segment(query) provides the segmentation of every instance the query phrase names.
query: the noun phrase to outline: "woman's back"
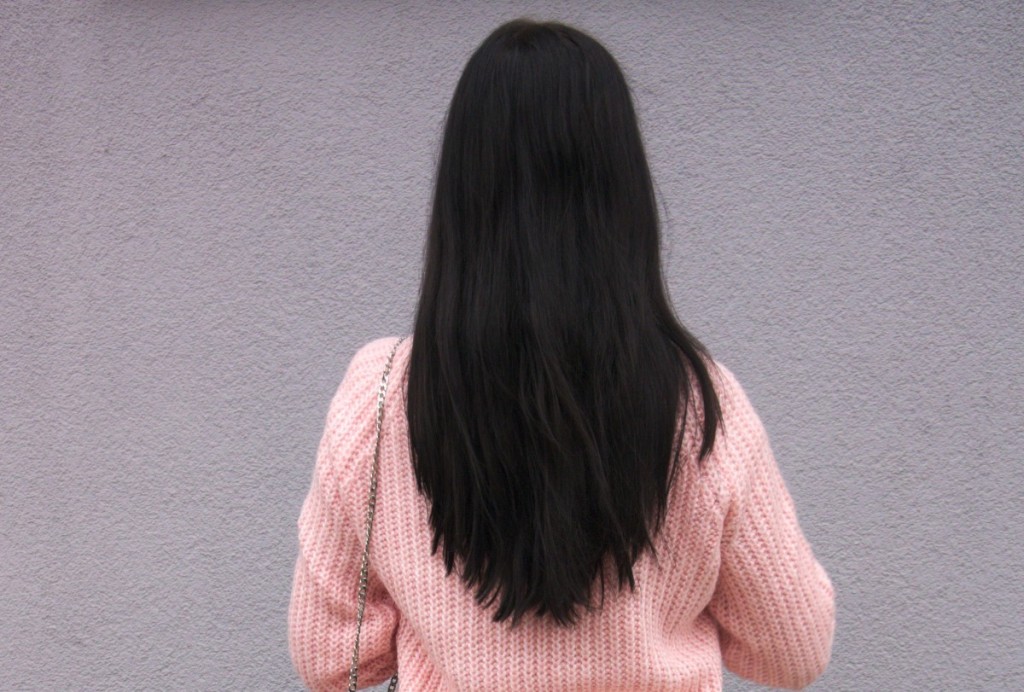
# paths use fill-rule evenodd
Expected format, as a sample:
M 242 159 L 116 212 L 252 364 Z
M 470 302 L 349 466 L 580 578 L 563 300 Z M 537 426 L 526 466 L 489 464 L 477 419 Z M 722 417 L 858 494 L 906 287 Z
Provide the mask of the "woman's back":
M 634 566 L 636 591 L 615 588 L 611 570 L 604 576 L 610 587 L 598 612 L 583 614 L 573 628 L 561 627 L 548 618 L 524 617 L 517 627 L 492 621 L 493 611 L 479 607 L 470 591 L 430 549 L 429 504 L 417 490 L 411 462 L 404 390 L 411 341 L 397 350 L 382 428 L 378 504 L 371 544 L 371 576 L 360 650 L 361 684 L 381 682 L 398 668 L 403 686 L 413 690 L 720 690 L 722 661 L 735 673 L 772 686 L 799 688 L 816 678 L 828 663 L 834 627 L 834 598 L 831 583 L 806 542 L 760 421 L 733 375 L 719 363 L 717 383 L 724 427 L 712 453 L 698 466 L 700 401 L 688 418 L 685 453 L 670 495 L 664 526 L 655 538 L 657 560 L 645 553 Z M 358 351 L 330 407 L 311 490 L 300 517 L 300 548 L 290 616 L 291 650 L 297 668 L 311 689 L 333 689 L 347 682 L 350 649 L 355 635 L 355 594 L 361 550 L 362 514 L 369 483 L 379 378 L 395 339 L 378 339 Z
M 440 152 L 413 338 L 397 347 L 382 436 L 379 485 L 359 667 L 363 683 L 384 679 L 398 668 L 403 684 L 415 690 L 452 689 L 718 689 L 723 661 L 739 674 L 774 685 L 802 686 L 828 663 L 834 619 L 832 587 L 804 539 L 760 422 L 736 381 L 677 320 L 661 273 L 659 224 L 654 189 L 627 81 L 611 54 L 592 37 L 562 24 L 515 20 L 496 29 L 471 56 L 451 100 Z M 342 687 L 356 633 L 356 593 L 375 427 L 378 381 L 394 340 L 385 338 L 360 349 L 334 399 L 300 525 L 301 547 L 292 602 L 292 652 L 300 672 L 314 689 Z

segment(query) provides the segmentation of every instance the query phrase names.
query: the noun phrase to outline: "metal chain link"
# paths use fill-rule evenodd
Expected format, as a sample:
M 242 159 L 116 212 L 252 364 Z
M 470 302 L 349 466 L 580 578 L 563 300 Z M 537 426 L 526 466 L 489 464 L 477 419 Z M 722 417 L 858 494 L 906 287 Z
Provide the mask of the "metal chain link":
M 369 497 L 365 521 L 364 547 L 362 557 L 359 582 L 357 620 L 357 628 L 349 678 L 349 692 L 356 692 L 358 675 L 358 657 L 361 628 L 364 616 L 368 577 L 369 545 L 375 510 L 381 433 L 383 420 L 384 402 L 393 360 L 399 346 L 407 337 L 403 336 L 394 345 L 387 360 L 378 391 L 377 413 L 375 431 L 375 444 L 371 470 Z M 391 678 L 387 692 L 394 692 L 398 682 L 397 671 Z

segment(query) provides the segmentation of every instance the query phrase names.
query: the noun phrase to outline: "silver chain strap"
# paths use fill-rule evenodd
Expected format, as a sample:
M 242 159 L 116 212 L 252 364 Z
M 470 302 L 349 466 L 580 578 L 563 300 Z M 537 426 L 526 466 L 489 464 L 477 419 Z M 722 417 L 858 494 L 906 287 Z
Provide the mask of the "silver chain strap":
M 407 337 L 403 336 L 396 342 L 389 355 L 379 387 L 375 435 L 375 444 L 371 470 L 369 497 L 365 521 L 365 533 L 358 592 L 357 627 L 349 679 L 349 692 L 356 692 L 358 675 L 358 657 L 361 628 L 364 616 L 368 577 L 369 550 L 370 538 L 375 510 L 381 433 L 383 420 L 384 402 L 393 360 L 399 346 Z M 388 692 L 394 692 L 398 682 L 398 676 L 395 672 L 389 683 Z

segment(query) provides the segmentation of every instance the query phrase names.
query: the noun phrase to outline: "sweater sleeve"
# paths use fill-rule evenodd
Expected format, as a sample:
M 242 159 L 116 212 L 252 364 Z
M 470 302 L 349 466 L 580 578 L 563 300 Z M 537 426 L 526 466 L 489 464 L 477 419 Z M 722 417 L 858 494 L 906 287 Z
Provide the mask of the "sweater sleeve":
M 311 486 L 303 504 L 298 522 L 299 552 L 295 565 L 288 619 L 289 647 L 293 664 L 301 679 L 312 690 L 347 690 L 350 661 L 355 638 L 366 499 L 362 490 L 368 486 L 369 460 L 373 454 L 377 388 L 387 353 L 380 340 L 365 346 L 357 353 L 332 401 L 317 455 Z M 374 572 L 371 558 L 364 619 L 360 636 L 359 683 L 362 688 L 386 680 L 396 669 L 395 634 L 399 613 Z M 367 475 L 365 484 L 354 477 L 365 468 Z
M 829 661 L 835 626 L 834 590 L 827 573 L 815 557 L 798 524 L 795 507 L 772 453 L 767 433 L 747 397 L 732 373 L 719 364 L 723 377 L 722 408 L 726 428 L 715 458 L 722 477 L 720 500 L 724 521 L 719 578 L 708 608 L 719 627 L 723 661 L 730 671 L 761 684 L 792 689 L 803 689 L 823 673 Z

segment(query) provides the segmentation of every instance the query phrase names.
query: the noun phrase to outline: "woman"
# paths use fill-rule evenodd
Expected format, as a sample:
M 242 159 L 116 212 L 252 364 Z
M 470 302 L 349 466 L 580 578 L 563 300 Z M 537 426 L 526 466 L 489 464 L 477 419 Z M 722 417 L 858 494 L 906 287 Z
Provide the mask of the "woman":
M 384 413 L 367 598 L 359 658 L 360 685 L 377 684 L 398 670 L 402 688 L 414 690 L 721 690 L 722 666 L 762 684 L 800 689 L 820 675 L 829 661 L 834 625 L 834 589 L 805 539 L 760 421 L 736 379 L 677 321 L 666 295 L 660 269 L 658 222 L 652 184 L 627 84 L 613 57 L 591 37 L 563 24 L 515 20 L 496 29 L 470 58 L 450 104 L 436 180 L 422 288 L 413 337 L 397 346 Z M 396 338 L 367 343 L 354 357 L 330 408 L 310 490 L 299 519 L 300 545 L 289 617 L 291 654 L 297 670 L 312 690 L 345 687 L 356 626 L 357 593 L 381 374 Z

